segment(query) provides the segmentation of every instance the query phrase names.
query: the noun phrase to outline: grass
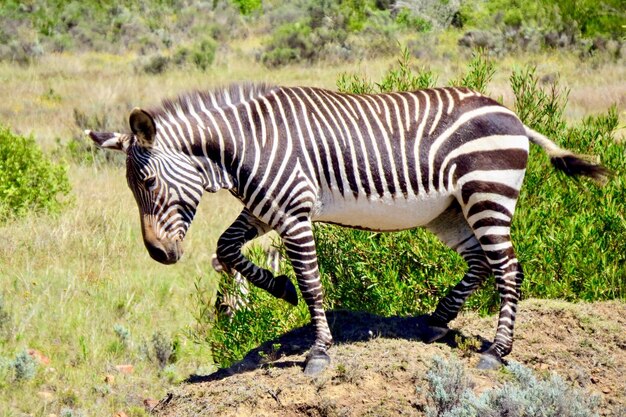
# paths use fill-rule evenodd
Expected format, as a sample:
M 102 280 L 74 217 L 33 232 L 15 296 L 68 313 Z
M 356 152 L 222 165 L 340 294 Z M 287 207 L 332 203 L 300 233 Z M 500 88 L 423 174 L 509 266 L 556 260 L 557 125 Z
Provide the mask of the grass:
M 134 199 L 126 188 L 122 171 L 118 169 L 73 166 L 72 177 L 76 200 L 72 207 L 60 216 L 31 218 L 3 226 L 0 231 L 5 238 L 0 253 L 0 275 L 3 281 L 4 308 L 12 319 L 11 337 L 0 342 L 0 356 L 13 358 L 12 352 L 30 348 L 37 349 L 50 358 L 50 366 L 39 366 L 33 380 L 4 386 L 0 398 L 0 415 L 7 416 L 17 411 L 34 414 L 55 410 L 62 404 L 92 414 L 99 406 L 112 412 L 134 405 L 140 406 L 144 398 L 161 398 L 169 376 L 161 372 L 152 341 L 157 332 L 179 342 L 178 360 L 174 363 L 173 380 L 183 378 L 201 368 L 210 369 L 212 364 L 210 353 L 187 336 L 195 324 L 191 292 L 195 279 L 207 280 L 214 285 L 217 277 L 208 267 L 217 237 L 227 219 L 234 219 L 239 208 L 221 193 L 202 206 L 186 245 L 187 257 L 173 269 L 152 261 L 143 247 Z M 120 339 L 115 326 L 122 326 L 129 331 L 127 346 L 114 343 Z M 115 365 L 127 363 L 134 365 L 133 374 L 125 375 L 115 371 Z M 53 402 L 47 405 L 38 392 L 53 392 Z M 115 383 L 108 387 L 103 381 L 108 373 L 115 375 Z
M 64 408 L 89 415 L 110 415 L 123 410 L 130 416 L 143 415 L 142 399 L 162 397 L 169 385 L 201 368 L 211 369 L 211 354 L 191 336 L 195 325 L 194 283 L 198 282 L 211 294 L 219 277 L 209 267 L 217 238 L 238 213 L 240 205 L 227 194 L 212 195 L 203 202 L 186 241 L 186 256 L 175 266 L 163 266 L 151 260 L 143 247 L 135 202 L 125 184 L 123 168 L 96 164 L 85 166 L 72 162 L 68 174 L 73 186 L 71 206 L 58 216 L 29 217 L 0 226 L 0 276 L 4 303 L 0 318 L 10 323 L 10 331 L 0 332 L 0 365 L 29 347 L 38 350 L 51 359 L 50 365 L 38 365 L 34 377 L 17 382 L 7 379 L 0 387 L 0 416 L 59 414 Z M 74 108 L 89 114 L 107 112 L 113 125 L 125 130 L 128 110 L 137 105 L 148 107 L 182 91 L 225 84 L 232 81 L 249 80 L 293 85 L 302 84 L 334 88 L 338 73 L 359 71 L 376 80 L 396 58 L 330 67 L 321 65 L 288 67 L 269 71 L 253 60 L 251 50 L 242 42 L 205 72 L 175 70 L 159 75 L 146 75 L 133 70 L 134 57 L 97 54 L 43 56 L 38 63 L 25 67 L 0 62 L 0 119 L 19 133 L 32 134 L 48 153 L 79 133 L 73 121 Z M 519 62 L 538 64 L 538 74 L 561 73 L 561 83 L 571 89 L 567 118 L 573 119 L 603 110 L 617 100 L 620 117 L 624 120 L 626 85 L 626 70 L 622 65 L 578 61 L 571 55 L 557 53 L 505 59 L 499 62 L 495 80 L 489 85 L 490 94 L 510 100 L 507 78 L 511 68 Z M 458 76 L 468 59 L 457 53 L 450 58 L 423 62 L 441 74 L 440 85 Z M 151 343 L 157 332 L 174 343 L 176 362 L 161 369 Z M 119 373 L 114 366 L 129 363 L 135 367 L 131 374 Z M 128 331 L 127 339 L 122 340 L 120 326 Z M 115 376 L 113 382 L 104 382 L 108 374 Z

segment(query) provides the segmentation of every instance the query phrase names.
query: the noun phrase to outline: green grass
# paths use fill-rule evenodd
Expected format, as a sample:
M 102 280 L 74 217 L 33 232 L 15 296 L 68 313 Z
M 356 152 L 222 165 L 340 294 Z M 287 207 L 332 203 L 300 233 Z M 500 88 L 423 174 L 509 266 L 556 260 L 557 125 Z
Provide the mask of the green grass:
M 13 222 L 0 228 L 5 239 L 0 251 L 0 273 L 3 283 L 2 292 L 8 330 L 0 341 L 0 358 L 11 359 L 25 348 L 35 348 L 51 359 L 49 366 L 39 365 L 33 378 L 14 383 L 11 376 L 1 382 L 0 415 L 8 416 L 18 412 L 40 415 L 67 407 L 93 415 L 98 410 L 127 410 L 133 406 L 142 407 L 143 398 L 162 398 L 168 385 L 200 369 L 212 369 L 210 350 L 187 337 L 195 327 L 192 289 L 195 280 L 207 281 L 214 288 L 216 276 L 208 267 L 217 236 L 227 218 L 235 218 L 237 207 L 224 199 L 229 197 L 221 194 L 201 206 L 195 229 L 189 234 L 185 259 L 173 269 L 151 261 L 143 246 L 135 204 L 120 168 L 73 167 L 71 172 L 77 202 L 60 216 L 41 216 Z M 162 371 L 152 338 L 158 333 L 175 342 L 177 361 Z M 134 373 L 127 375 L 117 372 L 114 366 L 129 363 L 134 366 Z M 39 392 L 51 392 L 53 400 L 48 404 Z M 126 342 L 118 335 L 120 326 L 128 331 Z M 108 373 L 116 378 L 110 386 L 103 381 Z

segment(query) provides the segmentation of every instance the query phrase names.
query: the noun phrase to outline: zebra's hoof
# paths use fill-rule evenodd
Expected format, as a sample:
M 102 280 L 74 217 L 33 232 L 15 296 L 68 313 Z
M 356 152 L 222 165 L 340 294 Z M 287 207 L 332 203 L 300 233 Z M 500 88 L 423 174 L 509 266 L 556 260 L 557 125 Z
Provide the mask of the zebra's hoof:
M 278 288 L 283 287 L 284 289 L 282 294 L 279 298 L 283 299 L 296 307 L 298 304 L 298 296 L 295 287 L 290 279 L 285 275 L 281 275 L 275 278 L 277 284 L 276 284 Z
M 502 360 L 500 357 L 494 354 L 488 352 L 481 354 L 479 362 L 476 369 L 483 370 L 497 370 L 503 365 Z
M 447 326 L 443 325 L 435 324 L 433 320 L 429 317 L 424 324 L 424 328 L 421 333 L 421 340 L 425 343 L 429 344 L 437 341 L 443 338 L 450 330 Z
M 325 351 L 318 348 L 313 348 L 309 353 L 306 358 L 305 365 L 304 374 L 309 376 L 313 376 L 318 374 L 328 367 L 331 362 L 331 358 Z

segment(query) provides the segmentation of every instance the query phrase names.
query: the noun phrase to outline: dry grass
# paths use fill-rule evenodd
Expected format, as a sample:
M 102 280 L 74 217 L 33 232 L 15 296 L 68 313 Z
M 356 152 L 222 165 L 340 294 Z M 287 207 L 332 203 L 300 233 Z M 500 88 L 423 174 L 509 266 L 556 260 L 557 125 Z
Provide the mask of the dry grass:
M 5 63 L 0 64 L 0 79 L 8 81 L 0 83 L 0 94 L 4 99 L 0 111 L 0 118 L 21 133 L 33 133 L 45 148 L 54 147 L 56 137 L 64 140 L 78 133 L 73 120 L 73 109 L 78 109 L 88 114 L 107 114 L 115 126 L 125 129 L 127 114 L 134 106 L 148 107 L 159 103 L 161 99 L 194 89 L 206 89 L 238 81 L 251 81 L 290 85 L 308 85 L 333 88 L 340 72 L 357 72 L 377 80 L 395 59 L 389 58 L 332 67 L 321 65 L 287 67 L 269 71 L 252 58 L 250 49 L 237 49 L 232 53 L 223 57 L 217 65 L 204 72 L 193 70 L 173 70 L 160 75 L 147 75 L 135 69 L 135 56 L 94 55 L 51 55 L 43 57 L 38 64 L 28 67 L 18 67 Z M 575 56 L 563 52 L 502 59 L 498 63 L 496 76 L 489 89 L 494 97 L 502 96 L 506 104 L 512 105 L 512 93 L 507 81 L 513 67 L 530 64 L 537 66 L 537 74 L 551 79 L 558 74 L 562 85 L 572 89 L 566 116 L 572 120 L 579 120 L 585 115 L 601 112 L 616 102 L 622 118 L 626 118 L 626 67 L 618 63 L 594 61 L 581 61 Z M 449 59 L 416 60 L 416 64 L 429 66 L 440 75 L 439 83 L 444 84 L 465 69 L 468 58 L 457 54 Z

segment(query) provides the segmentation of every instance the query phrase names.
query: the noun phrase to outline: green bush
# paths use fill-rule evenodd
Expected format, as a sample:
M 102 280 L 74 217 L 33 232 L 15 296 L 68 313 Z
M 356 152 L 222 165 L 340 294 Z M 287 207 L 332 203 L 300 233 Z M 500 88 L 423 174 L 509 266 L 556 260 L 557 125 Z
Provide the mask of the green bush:
M 215 58 L 215 54 L 217 49 L 217 44 L 212 38 L 208 38 L 203 40 L 196 44 L 192 50 L 191 55 L 191 60 L 196 67 L 201 70 L 204 71 L 212 64 Z
M 14 374 L 15 381 L 21 381 L 33 379 L 36 373 L 37 369 L 37 363 L 35 359 L 24 350 L 16 354 L 15 358 L 12 362 L 12 366 Z
M 34 0 L 27 2 L 12 0 L 4 0 L 0 11 L 0 31 L 0 60 L 12 60 L 27 64 L 42 53 L 67 50 L 74 51 L 92 50 L 114 53 L 137 52 L 141 55 L 156 53 L 179 43 L 192 43 L 199 37 L 220 33 L 228 35 L 229 39 L 245 35 L 246 31 L 242 29 L 242 13 L 251 14 L 261 6 L 261 0 L 240 0 L 213 2 L 178 0 L 161 0 L 157 1 L 143 0 L 98 1 L 92 0 Z
M 483 50 L 474 51 L 472 60 L 468 63 L 468 69 L 467 73 L 457 79 L 450 82 L 451 85 L 456 86 L 464 86 L 479 92 L 483 94 L 487 94 L 487 87 L 496 71 L 494 60 L 489 59 L 487 52 Z
M 21 217 L 31 212 L 55 212 L 61 209 L 65 203 L 60 197 L 69 193 L 70 187 L 65 166 L 53 163 L 42 153 L 32 137 L 26 137 L 14 134 L 6 127 L 0 125 L 0 222 L 10 218 Z
M 243 15 L 249 15 L 258 10 L 262 8 L 262 0 L 231 0 L 232 2 L 239 10 Z
M 401 51 L 401 55 L 397 62 L 395 67 L 390 68 L 384 75 L 381 81 L 376 83 L 356 74 L 343 73 L 339 75 L 337 82 L 337 87 L 340 92 L 344 92 L 356 94 L 382 93 L 396 91 L 413 91 L 422 88 L 426 88 L 433 87 L 436 83 L 437 77 L 433 72 L 424 67 L 419 68 L 415 70 L 411 68 L 411 64 L 410 53 L 406 47 Z
M 312 30 L 310 26 L 302 22 L 295 22 L 286 24 L 276 29 L 261 58 L 262 62 L 269 67 L 277 67 L 312 59 L 316 55 L 315 48 L 310 38 Z
M 308 310 L 305 303 L 301 302 L 295 308 L 289 304 L 270 295 L 265 291 L 250 285 L 249 300 L 245 307 L 234 311 L 233 316 L 216 315 L 212 307 L 214 303 L 213 292 L 205 290 L 200 282 L 196 282 L 196 303 L 198 310 L 196 317 L 198 325 L 195 335 L 201 342 L 206 343 L 211 347 L 213 361 L 221 367 L 229 366 L 234 362 L 243 358 L 249 351 L 265 341 L 273 339 L 294 328 L 305 324 L 308 320 Z M 257 246 L 252 246 L 247 255 L 251 260 L 259 265 L 265 265 L 267 256 L 263 250 Z M 224 277 L 220 285 L 221 291 L 235 295 L 240 289 L 235 286 L 232 278 Z M 292 269 L 288 263 L 282 261 L 280 271 L 290 273 Z
M 306 13 L 294 21 L 282 24 L 275 30 L 264 48 L 261 60 L 267 67 L 275 67 L 300 62 L 314 62 L 325 60 L 332 62 L 366 58 L 395 52 L 397 48 L 395 38 L 398 25 L 394 23 L 389 10 L 379 10 L 373 2 L 367 1 L 344 0 L 339 2 L 327 0 L 306 2 Z
M 413 15 L 409 9 L 401 9 L 396 16 L 396 22 L 401 26 L 408 29 L 418 32 L 426 32 L 432 29 L 432 25 L 433 24 L 421 17 Z
M 567 0 L 544 0 L 536 2 L 527 2 L 519 0 L 488 0 L 483 2 L 462 2 L 460 9 L 460 13 L 466 26 L 479 29 L 502 28 L 503 26 L 513 28 L 527 27 L 536 29 L 543 33 L 547 33 L 553 31 L 571 34 L 585 38 L 593 38 L 599 36 L 604 36 L 616 39 L 623 37 L 623 23 L 626 16 L 626 6 L 622 0 L 582 0 L 574 2 Z

